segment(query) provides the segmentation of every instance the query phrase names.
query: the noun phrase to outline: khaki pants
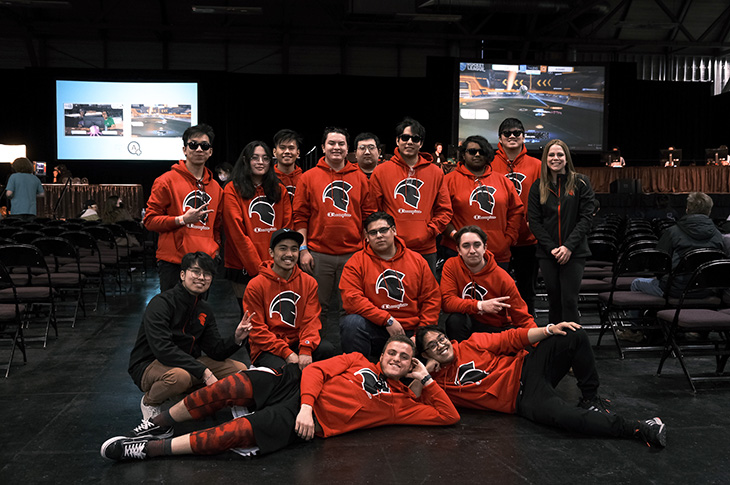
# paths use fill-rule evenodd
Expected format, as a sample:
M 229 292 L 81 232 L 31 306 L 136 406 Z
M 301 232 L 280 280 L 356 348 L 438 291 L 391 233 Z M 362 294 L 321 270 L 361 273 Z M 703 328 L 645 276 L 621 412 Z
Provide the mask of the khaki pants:
M 145 404 L 152 406 L 159 406 L 166 400 L 172 397 L 186 393 L 195 387 L 200 387 L 205 385 L 203 381 L 193 376 L 182 368 L 165 366 L 155 359 L 144 371 L 141 382 L 142 390 L 146 393 L 144 399 Z M 197 360 L 209 369 L 218 380 L 248 368 L 243 363 L 230 359 L 222 361 L 217 361 L 206 356 L 201 356 Z

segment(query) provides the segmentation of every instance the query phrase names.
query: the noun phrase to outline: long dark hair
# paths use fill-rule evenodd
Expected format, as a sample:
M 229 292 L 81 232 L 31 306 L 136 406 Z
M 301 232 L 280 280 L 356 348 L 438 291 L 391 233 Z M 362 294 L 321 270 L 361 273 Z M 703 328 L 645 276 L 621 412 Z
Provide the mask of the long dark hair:
M 232 183 L 242 199 L 250 199 L 254 197 L 256 191 L 252 179 L 251 163 L 250 162 L 256 148 L 261 146 L 271 161 L 268 170 L 262 178 L 262 185 L 265 194 L 269 202 L 275 203 L 279 201 L 281 197 L 281 190 L 279 186 L 279 180 L 274 171 L 273 155 L 271 149 L 265 142 L 257 140 L 249 143 L 245 146 L 235 164 L 232 173 Z

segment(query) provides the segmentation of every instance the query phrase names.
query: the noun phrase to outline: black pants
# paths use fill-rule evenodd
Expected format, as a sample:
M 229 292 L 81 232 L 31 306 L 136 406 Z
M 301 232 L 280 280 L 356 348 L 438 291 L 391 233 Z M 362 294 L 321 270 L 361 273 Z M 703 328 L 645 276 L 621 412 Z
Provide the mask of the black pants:
M 478 321 L 469 315 L 457 313 L 444 313 L 445 332 L 449 339 L 460 342 L 469 338 L 474 332 L 497 333 L 511 328 L 515 328 L 514 326 L 500 327 L 491 326 Z
M 577 407 L 576 403 L 568 403 L 559 396 L 554 388 L 572 367 L 578 382 L 577 384 L 585 399 L 595 398 L 599 384 L 599 379 L 593 354 L 587 334 L 584 330 L 570 331 L 564 336 L 557 335 L 540 342 L 534 350 L 525 358 L 521 378 L 521 387 L 517 400 L 517 414 L 536 422 L 584 434 L 623 437 L 633 436 L 634 426 L 618 415 L 599 412 Z
M 535 302 L 535 283 L 537 276 L 537 271 L 538 265 L 536 255 L 536 245 L 531 245 L 527 246 L 515 246 L 511 248 L 512 258 L 510 264 L 510 269 L 513 273 L 518 291 L 528 307 L 528 312 L 535 318 L 535 312 L 534 306 Z
M 585 258 L 575 258 L 571 257 L 567 263 L 563 265 L 558 264 L 556 260 L 552 258 L 539 258 L 539 264 L 547 291 L 549 303 L 549 322 L 558 323 L 565 321 L 580 323 L 580 317 L 578 309 L 578 297 L 585 264 Z
M 163 292 L 174 287 L 181 280 L 180 276 L 181 268 L 180 264 L 170 263 L 170 262 L 158 260 L 157 264 L 160 283 L 160 292 Z

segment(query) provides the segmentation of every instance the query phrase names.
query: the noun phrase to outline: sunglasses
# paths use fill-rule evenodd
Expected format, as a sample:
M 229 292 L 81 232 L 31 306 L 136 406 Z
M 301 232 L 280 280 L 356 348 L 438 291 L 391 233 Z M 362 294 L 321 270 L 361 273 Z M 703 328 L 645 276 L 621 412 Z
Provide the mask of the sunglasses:
M 413 141 L 413 143 L 419 143 L 422 141 L 422 137 L 418 135 L 401 134 L 400 136 L 399 134 L 399 139 L 403 142 Z
M 474 148 L 470 148 L 465 150 L 467 154 L 471 155 L 472 156 L 480 155 L 484 156 L 486 155 L 485 151 L 479 148 L 479 149 Z
M 198 146 L 199 147 L 204 151 L 206 151 L 212 148 L 211 144 L 207 142 L 200 142 L 192 141 L 192 140 L 187 142 L 187 147 L 192 150 L 197 150 Z
M 501 135 L 508 139 L 511 136 L 518 138 L 525 133 L 524 132 L 523 130 L 513 130 L 511 131 L 503 131 L 502 130 Z

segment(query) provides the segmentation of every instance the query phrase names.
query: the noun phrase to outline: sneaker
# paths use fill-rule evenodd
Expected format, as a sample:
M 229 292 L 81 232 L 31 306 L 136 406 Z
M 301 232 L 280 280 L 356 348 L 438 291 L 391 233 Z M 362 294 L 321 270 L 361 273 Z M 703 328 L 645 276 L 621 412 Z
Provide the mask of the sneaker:
M 646 442 L 648 447 L 655 446 L 662 448 L 666 446 L 666 426 L 659 417 L 656 417 L 651 419 L 639 422 L 638 428 L 635 430 L 634 435 Z
M 605 414 L 612 414 L 609 408 L 611 401 L 606 399 L 601 398 L 601 397 L 597 395 L 590 399 L 580 399 L 578 403 L 578 407 L 588 410 L 598 412 Z
M 155 424 L 150 420 L 143 420 L 140 424 L 133 429 L 128 437 L 135 438 L 162 439 L 171 437 L 174 430 L 172 426 L 159 426 Z
M 149 440 L 147 439 L 138 439 L 118 436 L 109 439 L 102 444 L 100 452 L 102 457 L 112 460 L 118 461 L 136 459 L 144 459 L 147 457 L 146 446 Z
M 144 400 L 144 394 L 140 403 L 140 407 L 142 414 L 144 420 L 150 420 L 161 413 L 161 408 L 158 406 L 145 405 Z

